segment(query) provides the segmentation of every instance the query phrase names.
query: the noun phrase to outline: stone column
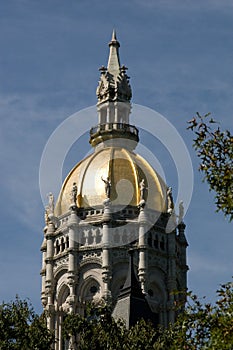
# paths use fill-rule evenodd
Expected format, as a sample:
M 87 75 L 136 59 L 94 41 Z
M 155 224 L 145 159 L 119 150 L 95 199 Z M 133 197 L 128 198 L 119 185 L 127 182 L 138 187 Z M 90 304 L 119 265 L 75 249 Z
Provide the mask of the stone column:
M 75 288 L 77 281 L 77 268 L 78 270 L 77 261 L 77 255 L 79 240 L 78 231 L 79 219 L 77 215 L 77 209 L 76 205 L 70 207 L 71 212 L 68 223 L 69 235 L 69 247 L 68 251 L 69 255 L 68 260 L 68 284 L 70 289 L 69 304 L 69 311 L 71 312 L 75 312 L 76 299 Z
M 55 329 L 54 328 L 54 312 L 53 291 L 54 285 L 53 266 L 54 244 L 54 239 L 55 227 L 53 222 L 49 220 L 48 227 L 48 228 L 45 236 L 47 241 L 47 248 L 46 261 L 45 259 L 46 265 L 46 287 L 47 303 L 47 307 L 46 309 L 48 313 L 47 322 L 48 328 L 51 330 Z
M 147 242 L 146 238 L 147 228 L 147 222 L 148 220 L 146 216 L 145 209 L 145 201 L 143 200 L 142 199 L 139 205 L 140 207 L 139 217 L 138 215 L 139 231 L 139 242 L 138 246 L 139 250 L 139 261 L 138 272 L 139 280 L 141 284 L 141 288 L 143 293 L 146 293 L 146 288 L 147 268 Z
M 47 243 L 45 237 L 44 239 L 41 247 L 42 257 L 42 267 L 40 273 L 42 280 L 41 298 L 41 300 L 44 310 L 47 304 L 46 287 L 46 263 L 47 247 Z M 47 231 L 47 226 L 44 231 L 45 235 Z
M 104 286 L 103 295 L 103 296 L 106 301 L 110 299 L 111 297 L 110 284 L 111 278 L 110 257 L 110 242 L 111 244 L 110 238 L 109 229 L 111 226 L 111 214 L 110 205 L 111 203 L 109 199 L 105 199 L 104 203 L 103 226 L 103 232 L 102 243 L 103 247 L 102 260 L 102 277 Z
M 118 102 L 115 102 L 114 105 L 115 108 L 114 113 L 114 121 L 115 123 L 119 123 L 118 114 L 119 113 L 118 106 Z
M 174 300 L 175 300 L 174 295 L 174 291 L 178 290 L 177 289 L 176 276 L 176 230 L 171 231 L 173 232 L 167 233 L 168 237 L 168 274 L 167 278 L 168 298 L 167 304 L 168 316 L 168 323 L 174 323 L 175 319 Z
M 181 282 L 181 287 L 183 290 L 187 290 L 187 272 L 189 268 L 187 264 L 186 249 L 187 251 L 188 243 L 185 236 L 185 228 L 186 226 L 182 220 L 178 226 L 178 230 L 179 232 L 178 237 L 180 245 L 180 262 L 181 268 L 180 266 L 181 272 L 181 279 L 180 284 Z M 187 296 L 181 296 L 182 300 L 184 303 L 185 305 L 186 297 Z
M 110 102 L 108 102 L 107 105 L 107 110 L 106 119 L 106 123 L 109 123 L 110 121 L 110 111 L 111 113 L 110 108 Z

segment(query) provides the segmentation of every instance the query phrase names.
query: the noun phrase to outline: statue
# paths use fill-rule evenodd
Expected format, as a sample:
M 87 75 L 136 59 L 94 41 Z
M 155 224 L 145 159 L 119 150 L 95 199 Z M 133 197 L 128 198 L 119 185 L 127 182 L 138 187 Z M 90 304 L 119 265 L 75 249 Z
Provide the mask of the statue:
M 72 203 L 75 203 L 76 205 L 77 197 L 77 186 L 75 181 L 73 184 L 73 185 L 71 193 L 71 197 Z
M 174 206 L 173 198 L 172 193 L 172 189 L 173 188 L 169 187 L 167 189 L 167 211 L 170 215 L 173 212 Z
M 144 177 L 139 184 L 140 190 L 140 201 L 145 200 L 145 194 L 147 189 L 145 185 L 145 182 Z
M 48 200 L 48 210 L 50 214 L 53 214 L 54 212 L 54 197 L 51 191 L 47 196 Z
M 182 199 L 179 204 L 179 210 L 178 223 L 181 223 L 183 221 L 184 213 L 184 207 Z
M 107 198 L 111 198 L 110 197 L 111 183 L 109 177 L 107 177 L 106 181 L 101 175 L 101 179 L 105 184 L 105 193 Z

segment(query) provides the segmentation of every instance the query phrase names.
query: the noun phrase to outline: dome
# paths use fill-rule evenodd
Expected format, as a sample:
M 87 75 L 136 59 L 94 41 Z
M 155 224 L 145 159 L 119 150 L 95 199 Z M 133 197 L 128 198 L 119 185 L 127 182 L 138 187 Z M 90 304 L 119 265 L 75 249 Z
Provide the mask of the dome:
M 93 208 L 101 206 L 106 198 L 104 180 L 109 179 L 111 183 L 110 199 L 113 206 L 137 206 L 140 201 L 140 182 L 144 179 L 146 190 L 145 198 L 148 208 L 161 212 L 166 212 L 166 194 L 167 186 L 161 178 L 145 159 L 131 151 L 120 147 L 106 147 L 94 152 L 76 165 L 65 179 L 56 204 L 55 211 L 55 215 L 59 216 L 64 214 L 68 211 L 71 204 L 71 194 L 74 181 L 77 186 L 77 206 L 80 208 Z

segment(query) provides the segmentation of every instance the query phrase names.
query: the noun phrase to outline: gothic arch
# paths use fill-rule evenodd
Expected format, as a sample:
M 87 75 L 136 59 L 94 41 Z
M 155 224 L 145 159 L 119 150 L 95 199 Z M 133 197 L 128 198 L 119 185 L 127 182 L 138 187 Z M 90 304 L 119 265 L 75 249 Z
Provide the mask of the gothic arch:
M 90 257 L 86 258 L 80 262 L 80 267 L 85 269 L 87 264 L 89 266 L 92 265 L 96 265 L 96 267 L 101 267 L 101 258 L 93 257 Z
M 60 266 L 59 271 L 56 272 L 56 274 L 54 282 L 54 300 L 57 304 L 58 306 L 60 296 L 61 294 L 64 289 L 63 285 L 64 286 L 68 287 L 67 274 L 67 270 L 61 267 Z
M 165 283 L 165 275 L 163 271 L 159 268 L 152 268 L 148 275 L 147 292 L 147 299 L 150 305 L 151 309 L 155 312 L 159 312 L 159 306 L 163 305 L 166 303 L 167 299 L 167 293 Z
M 58 307 L 63 306 L 63 309 L 67 301 L 67 299 L 70 293 L 70 290 L 67 284 L 66 283 L 62 283 L 58 288 L 57 293 L 57 303 Z
M 83 282 L 80 287 L 79 294 L 82 302 L 96 302 L 100 301 L 102 294 L 102 290 L 101 281 L 95 278 L 94 275 L 89 275 Z
M 81 301 L 90 300 L 97 301 L 101 296 L 103 288 L 101 263 L 97 263 L 96 259 L 92 259 L 96 262 L 90 262 L 89 258 L 84 265 L 81 267 L 79 275 L 79 282 L 77 288 L 77 295 L 79 295 L 81 299 Z M 91 290 L 92 287 L 92 292 Z
M 68 264 L 63 264 L 59 266 L 58 266 L 56 270 L 55 269 L 54 277 L 57 282 L 63 275 L 67 273 L 68 269 Z

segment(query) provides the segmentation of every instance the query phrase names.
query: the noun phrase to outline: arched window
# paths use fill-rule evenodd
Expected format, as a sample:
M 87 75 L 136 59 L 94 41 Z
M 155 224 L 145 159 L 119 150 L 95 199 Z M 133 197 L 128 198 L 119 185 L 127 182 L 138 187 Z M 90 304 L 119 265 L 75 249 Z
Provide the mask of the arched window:
M 58 254 L 59 254 L 60 248 L 59 242 L 60 241 L 56 240 L 55 249 L 55 255 Z
M 97 229 L 96 234 L 96 244 L 102 243 L 101 242 L 101 236 L 100 231 L 101 230 Z
M 61 251 L 62 253 L 65 249 L 65 244 L 64 239 L 62 236 L 61 243 Z
M 92 232 L 90 229 L 88 232 L 88 243 L 89 245 L 93 244 L 93 237 Z
M 69 237 L 67 235 L 66 240 L 66 247 L 68 250 L 69 246 Z
M 101 292 L 100 289 L 100 285 L 97 280 L 93 279 L 95 278 L 91 278 L 84 284 L 82 292 L 82 299 L 84 302 L 88 302 L 96 301 L 100 299 Z

